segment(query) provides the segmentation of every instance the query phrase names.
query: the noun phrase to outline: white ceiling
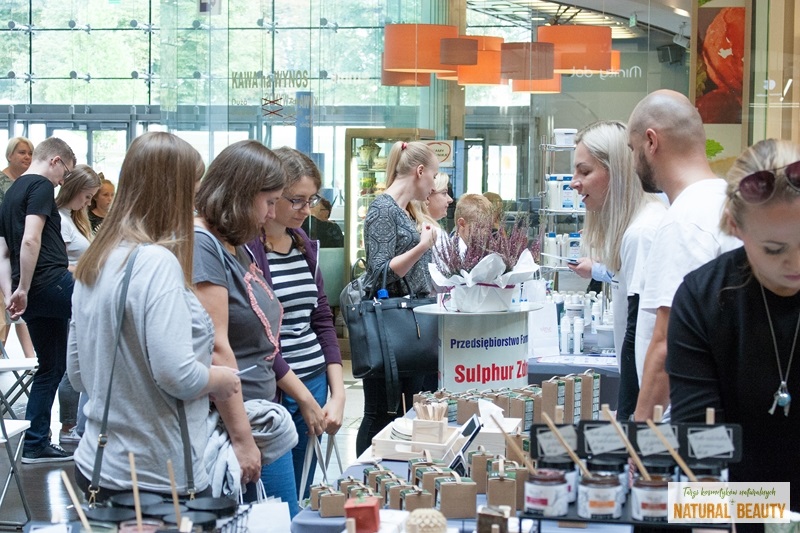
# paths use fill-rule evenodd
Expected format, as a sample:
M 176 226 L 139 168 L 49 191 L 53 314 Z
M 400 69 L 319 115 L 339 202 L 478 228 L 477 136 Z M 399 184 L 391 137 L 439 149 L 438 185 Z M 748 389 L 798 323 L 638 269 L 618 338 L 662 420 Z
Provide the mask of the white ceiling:
M 649 30 L 664 34 L 670 38 L 681 31 L 681 24 L 686 24 L 684 34 L 688 33 L 689 14 L 691 13 L 692 0 L 579 0 L 568 2 L 537 0 L 467 0 L 468 9 L 489 14 L 522 25 L 541 25 L 554 22 L 561 23 L 607 25 L 611 25 L 614 39 L 636 38 L 646 36 Z M 630 17 L 635 14 L 637 22 L 636 28 L 629 28 Z

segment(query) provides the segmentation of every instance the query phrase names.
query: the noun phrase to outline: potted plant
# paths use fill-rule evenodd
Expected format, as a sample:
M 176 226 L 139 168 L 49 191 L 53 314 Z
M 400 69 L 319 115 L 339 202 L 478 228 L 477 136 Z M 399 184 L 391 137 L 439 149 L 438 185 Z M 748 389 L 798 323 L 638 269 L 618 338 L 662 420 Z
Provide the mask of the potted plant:
M 439 242 L 434 253 L 435 262 L 430 264 L 429 268 L 433 281 L 452 295 L 452 301 L 459 312 L 486 312 L 507 311 L 510 307 L 518 284 L 532 278 L 539 268 L 528 245 L 528 216 L 515 217 L 509 229 L 503 226 L 494 231 L 490 218 L 480 219 L 473 224 L 466 242 L 456 234 Z

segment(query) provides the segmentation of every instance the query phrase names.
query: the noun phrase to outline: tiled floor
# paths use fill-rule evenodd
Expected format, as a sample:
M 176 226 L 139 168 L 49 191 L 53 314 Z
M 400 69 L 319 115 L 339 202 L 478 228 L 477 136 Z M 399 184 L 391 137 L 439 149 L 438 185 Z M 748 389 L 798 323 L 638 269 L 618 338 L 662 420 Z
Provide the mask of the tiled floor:
M 74 463 L 60 463 L 62 464 L 21 465 L 22 478 L 34 521 L 50 521 L 52 511 L 57 509 L 62 512 L 70 502 L 60 478 L 62 470 L 66 471 L 71 479 L 74 468 Z M 344 372 L 346 400 L 343 424 L 336 438 L 344 469 L 356 460 L 356 437 L 363 411 L 363 388 L 361 382 L 352 377 L 350 361 L 346 360 L 344 364 Z M 0 511 L 0 520 L 24 520 L 24 514 L 15 484 L 11 483 L 6 500 Z M 6 346 L 12 357 L 22 357 L 22 351 L 12 331 Z M 8 469 L 8 460 L 4 450 L 0 447 L 0 483 L 4 480 Z M 54 436 L 60 431 L 58 401 L 52 412 L 51 426 Z M 328 469 L 329 480 L 337 480 L 341 473 L 334 455 Z M 318 467 L 314 481 L 322 481 L 322 473 Z M 322 451 L 326 451 L 327 435 L 322 440 Z M 74 518 L 74 512 L 70 512 L 70 516 Z M 24 416 L 24 407 L 20 413 Z

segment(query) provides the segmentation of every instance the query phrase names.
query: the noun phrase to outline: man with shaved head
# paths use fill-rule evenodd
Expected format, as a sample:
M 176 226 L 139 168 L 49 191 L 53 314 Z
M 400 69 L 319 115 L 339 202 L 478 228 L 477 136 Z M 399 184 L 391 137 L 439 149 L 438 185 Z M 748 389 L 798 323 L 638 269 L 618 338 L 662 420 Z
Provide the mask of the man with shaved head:
M 685 275 L 725 252 L 742 245 L 740 241 L 723 233 L 719 227 L 726 191 L 726 182 L 714 174 L 709 165 L 705 151 L 705 131 L 698 111 L 684 95 L 670 90 L 659 90 L 648 95 L 635 107 L 628 122 L 629 144 L 634 156 L 635 166 L 644 190 L 648 192 L 665 192 L 671 205 L 656 232 L 645 266 L 644 287 L 641 297 L 637 324 L 655 321 L 652 338 L 636 338 L 637 369 L 640 380 L 640 392 L 634 417 L 638 422 L 652 417 L 654 405 L 669 406 L 669 382 L 665 367 L 667 351 L 667 328 L 673 297 Z M 637 327 L 637 331 L 649 331 L 647 327 Z

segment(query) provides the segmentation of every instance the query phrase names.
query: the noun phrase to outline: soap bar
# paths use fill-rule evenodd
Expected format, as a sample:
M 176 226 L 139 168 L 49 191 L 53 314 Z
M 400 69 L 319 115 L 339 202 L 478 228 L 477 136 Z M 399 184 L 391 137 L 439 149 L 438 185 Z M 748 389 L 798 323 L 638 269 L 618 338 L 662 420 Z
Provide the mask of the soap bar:
M 380 528 L 380 499 L 373 496 L 365 497 L 351 498 L 347 500 L 344 506 L 345 514 L 346 518 L 354 518 L 356 522 L 356 533 L 376 533 Z

